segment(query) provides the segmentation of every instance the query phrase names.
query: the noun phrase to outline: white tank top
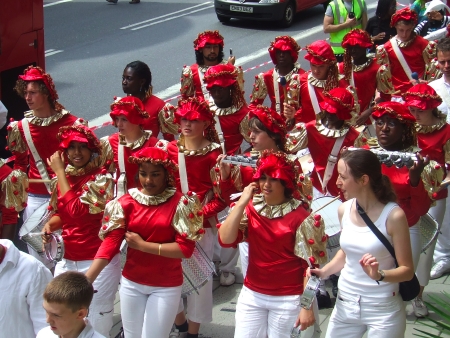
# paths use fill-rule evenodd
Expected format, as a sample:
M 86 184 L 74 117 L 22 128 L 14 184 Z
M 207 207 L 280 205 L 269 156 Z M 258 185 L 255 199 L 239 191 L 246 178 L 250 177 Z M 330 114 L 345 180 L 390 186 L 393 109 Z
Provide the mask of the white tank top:
M 376 257 L 379 264 L 379 270 L 389 270 L 395 268 L 395 264 L 394 259 L 382 243 L 370 229 L 368 226 L 356 226 L 350 219 L 350 211 L 351 207 L 355 202 L 355 198 L 344 203 L 345 207 L 344 213 L 342 219 L 342 230 L 340 238 L 340 245 L 346 256 L 345 265 L 341 272 L 338 286 L 340 290 L 351 293 L 371 297 L 384 297 L 391 296 L 398 293 L 399 284 L 382 282 L 378 285 L 376 281 L 371 279 L 364 271 L 359 262 L 364 254 L 369 253 Z M 391 202 L 386 204 L 377 220 L 373 223 L 388 240 L 392 244 L 392 238 L 388 234 L 386 228 L 386 224 L 388 216 L 395 206 L 399 206 L 395 203 Z

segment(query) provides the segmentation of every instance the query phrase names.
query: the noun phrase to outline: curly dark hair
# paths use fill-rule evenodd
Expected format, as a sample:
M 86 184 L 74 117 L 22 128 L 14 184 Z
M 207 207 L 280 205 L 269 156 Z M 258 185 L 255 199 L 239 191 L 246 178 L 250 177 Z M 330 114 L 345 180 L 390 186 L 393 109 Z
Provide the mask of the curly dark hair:
M 204 62 L 202 50 L 201 49 L 199 50 L 195 50 L 195 54 L 196 62 L 199 66 L 204 65 Z M 220 63 L 223 61 L 224 57 L 223 47 L 219 45 L 219 52 L 217 61 Z

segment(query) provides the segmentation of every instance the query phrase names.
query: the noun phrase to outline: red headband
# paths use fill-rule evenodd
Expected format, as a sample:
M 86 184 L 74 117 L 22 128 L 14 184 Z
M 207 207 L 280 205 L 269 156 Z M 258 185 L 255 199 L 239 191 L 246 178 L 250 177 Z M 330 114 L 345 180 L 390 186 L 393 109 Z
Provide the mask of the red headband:
M 276 54 L 276 50 L 287 51 L 289 51 L 291 56 L 294 63 L 298 60 L 298 54 L 300 50 L 300 46 L 298 44 L 292 37 L 288 36 L 279 36 L 275 38 L 275 39 L 271 44 L 268 50 L 273 63 L 277 65 Z
M 370 36 L 367 32 L 361 29 L 353 29 L 346 34 L 343 39 L 342 46 L 343 48 L 347 48 L 351 46 L 357 46 L 365 48 L 369 48 L 373 46 Z
M 210 90 L 213 86 L 228 87 L 232 85 L 237 82 L 238 71 L 233 65 L 227 64 L 221 64 L 209 67 L 205 74 L 204 79 L 205 84 L 207 89 Z
M 352 117 L 351 112 L 354 107 L 354 98 L 352 94 L 347 90 L 341 87 L 337 87 L 327 92 L 324 91 L 324 100 L 319 103 L 320 108 L 325 111 L 332 114 L 336 114 L 340 120 L 350 120 Z
M 127 96 L 111 104 L 110 109 L 111 107 L 110 117 L 114 120 L 120 115 L 124 115 L 130 123 L 138 125 L 142 125 L 149 116 L 142 102 L 139 98 L 131 96 Z
M 224 38 L 218 33 L 220 32 L 216 30 L 214 31 L 205 31 L 199 34 L 196 40 L 194 40 L 194 50 L 198 50 L 202 48 L 207 44 L 220 45 L 223 49 L 224 45 Z
M 318 40 L 309 45 L 305 47 L 307 53 L 304 58 L 310 62 L 317 65 L 328 64 L 335 64 L 337 61 L 332 49 L 330 45 L 326 41 L 322 40 Z
M 427 110 L 437 108 L 442 102 L 441 98 L 432 87 L 427 84 L 417 84 L 409 89 L 403 96 L 406 106 L 416 107 L 423 110 Z
M 418 20 L 418 16 L 416 12 L 407 7 L 404 8 L 399 10 L 395 13 L 392 15 L 390 25 L 391 27 L 395 27 L 396 24 L 400 21 L 411 21 L 414 25 L 415 26 L 417 24 Z
M 260 179 L 263 175 L 267 175 L 275 179 L 279 179 L 284 182 L 286 188 L 294 192 L 296 188 L 296 184 L 298 173 L 296 169 L 295 164 L 287 158 L 287 154 L 282 152 L 278 152 L 264 151 L 258 161 L 256 171 L 253 176 L 253 180 L 256 181 Z
M 208 104 L 201 98 L 191 97 L 185 100 L 180 100 L 178 104 L 178 108 L 175 112 L 175 116 L 174 121 L 176 124 L 180 124 L 181 119 L 184 118 L 188 120 L 192 120 L 213 121 L 213 115 L 210 109 Z
M 388 114 L 393 118 L 397 119 L 402 123 L 414 123 L 416 120 L 409 110 L 404 104 L 398 102 L 388 101 L 374 106 L 372 116 L 375 118 L 381 118 L 383 115 Z
M 43 81 L 45 85 L 49 92 L 51 98 L 53 102 L 58 101 L 58 96 L 52 77 L 41 68 L 36 66 L 30 66 L 24 70 L 24 75 L 19 75 L 19 78 L 24 81 Z
M 83 125 L 74 125 L 72 126 L 65 126 L 60 128 L 57 137 L 60 143 L 59 148 L 63 151 L 69 148 L 71 142 L 74 141 L 83 143 L 87 143 L 88 148 L 92 151 L 96 153 L 101 154 L 101 146 L 100 142 L 94 133 L 87 127 Z

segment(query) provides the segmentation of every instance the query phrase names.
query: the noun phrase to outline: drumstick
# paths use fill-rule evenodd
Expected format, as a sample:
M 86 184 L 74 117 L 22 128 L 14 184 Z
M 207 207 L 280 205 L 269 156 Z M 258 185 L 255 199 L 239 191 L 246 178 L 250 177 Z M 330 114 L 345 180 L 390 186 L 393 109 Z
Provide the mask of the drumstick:
M 28 179 L 29 183 L 49 183 L 52 181 L 49 179 L 29 179 L 29 181 Z
M 315 209 L 312 213 L 311 211 L 311 214 L 315 214 L 316 213 L 327 206 L 340 198 L 340 196 L 337 196 L 331 200 L 316 210 Z

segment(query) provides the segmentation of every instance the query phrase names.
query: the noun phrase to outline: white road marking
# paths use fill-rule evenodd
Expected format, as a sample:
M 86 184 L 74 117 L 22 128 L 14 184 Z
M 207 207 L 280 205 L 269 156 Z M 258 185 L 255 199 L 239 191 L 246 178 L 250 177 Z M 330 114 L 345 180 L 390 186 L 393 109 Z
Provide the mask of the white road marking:
M 49 50 L 45 52 L 45 57 L 46 57 L 57 54 L 63 52 L 63 50 Z
M 148 27 L 154 25 L 164 22 L 169 21 L 185 16 L 211 8 L 215 7 L 212 5 L 201 9 L 194 10 L 187 13 L 176 16 L 173 16 L 169 18 L 165 19 L 152 23 L 144 25 L 139 27 L 133 28 L 130 30 L 137 30 Z
M 72 0 L 61 0 L 59 1 L 50 3 L 43 5 L 43 7 L 47 7 L 56 5 L 68 2 L 72 2 Z
M 206 5 L 212 3 L 210 2 L 206 2 L 201 4 L 200 4 L 190 7 L 177 11 L 167 14 L 154 18 L 137 23 L 133 24 L 120 28 L 121 29 L 127 29 L 131 27 L 138 26 L 150 22 L 176 14 L 195 8 Z

